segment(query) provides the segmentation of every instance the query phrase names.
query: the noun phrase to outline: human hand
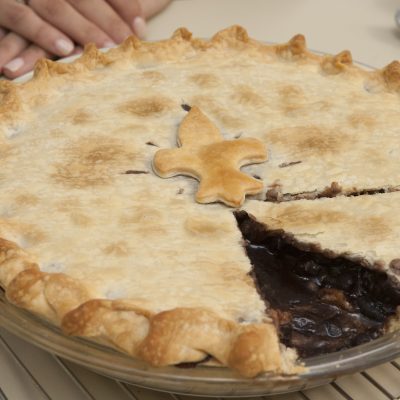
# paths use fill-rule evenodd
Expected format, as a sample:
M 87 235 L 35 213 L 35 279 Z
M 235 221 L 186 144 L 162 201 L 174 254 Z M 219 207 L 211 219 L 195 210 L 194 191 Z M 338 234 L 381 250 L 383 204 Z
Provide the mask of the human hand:
M 0 0 L 0 27 L 7 28 L 12 32 L 7 32 L 0 28 L 0 69 L 8 78 L 14 78 L 30 70 L 38 59 L 44 56 L 64 56 L 73 54 L 76 45 L 83 45 L 89 42 L 93 42 L 99 47 L 108 47 L 120 42 L 128 36 L 135 33 L 141 38 L 145 33 L 145 24 L 142 14 L 141 5 L 138 0 L 88 0 L 84 1 L 76 0 L 30 0 L 29 5 L 20 3 L 13 0 Z M 167 2 L 164 0 L 158 0 L 160 4 Z
M 7 78 L 13 79 L 26 73 L 32 70 L 35 64 L 38 59 L 52 57 L 52 55 L 36 45 L 30 43 L 20 36 L 12 32 L 8 33 L 0 27 L 0 72 L 4 74 Z M 84 50 L 80 47 L 76 45 L 71 55 L 78 54 Z M 7 49 L 3 52 L 1 48 Z M 10 61 L 6 62 L 8 58 Z M 4 65 L 3 70 L 1 66 Z

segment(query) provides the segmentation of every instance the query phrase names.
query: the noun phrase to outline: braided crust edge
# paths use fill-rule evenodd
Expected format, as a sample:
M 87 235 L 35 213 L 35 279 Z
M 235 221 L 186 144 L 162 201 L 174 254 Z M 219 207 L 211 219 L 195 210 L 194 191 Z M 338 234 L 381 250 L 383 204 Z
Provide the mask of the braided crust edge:
M 302 370 L 302 366 L 294 366 L 295 353 L 289 349 L 282 349 L 277 336 L 275 327 L 271 323 L 241 324 L 221 318 L 210 310 L 199 308 L 178 308 L 158 313 L 154 313 L 137 307 L 128 300 L 116 300 L 92 299 L 83 284 L 61 273 L 55 274 L 41 272 L 38 266 L 25 251 L 12 242 L 0 238 L 0 283 L 6 290 L 7 297 L 10 302 L 48 319 L 53 323 L 60 326 L 66 334 L 92 338 L 109 344 L 154 366 L 174 365 L 184 362 L 198 362 L 210 355 L 221 365 L 228 366 L 236 370 L 243 376 L 252 377 L 264 372 L 292 374 Z

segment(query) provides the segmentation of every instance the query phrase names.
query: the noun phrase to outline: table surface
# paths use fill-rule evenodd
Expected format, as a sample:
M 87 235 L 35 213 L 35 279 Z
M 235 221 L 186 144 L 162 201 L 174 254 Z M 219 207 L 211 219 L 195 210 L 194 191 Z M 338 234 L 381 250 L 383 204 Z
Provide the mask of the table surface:
M 257 39 L 274 42 L 284 42 L 299 32 L 304 34 L 310 48 L 336 54 L 345 49 L 351 50 L 354 59 L 379 68 L 400 57 L 400 30 L 395 27 L 394 16 L 396 9 L 400 7 L 400 0 L 341 0 L 329 1 L 303 0 L 176 0 L 165 11 L 149 23 L 148 40 L 156 40 L 170 36 L 177 27 L 185 26 L 198 37 L 208 37 L 228 25 L 239 24 L 245 27 L 251 36 Z M 179 396 L 138 388 L 106 378 L 47 353 L 17 338 L 0 328 L 0 399 L 21 400 L 51 399 L 64 400 L 94 399 L 99 400 L 111 399 L 164 400 L 190 400 L 190 396 Z M 393 399 L 400 399 L 400 359 L 355 375 L 338 379 L 335 383 L 306 391 L 271 397 L 277 400 L 294 400 Z

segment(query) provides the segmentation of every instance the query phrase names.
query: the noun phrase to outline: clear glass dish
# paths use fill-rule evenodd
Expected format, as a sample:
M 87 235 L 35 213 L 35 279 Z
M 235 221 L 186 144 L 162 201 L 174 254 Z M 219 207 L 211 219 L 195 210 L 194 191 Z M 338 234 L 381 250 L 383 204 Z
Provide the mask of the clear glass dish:
M 312 358 L 305 360 L 307 371 L 297 376 L 277 376 L 265 375 L 252 379 L 246 379 L 225 368 L 208 367 L 184 368 L 171 367 L 153 368 L 142 362 L 110 348 L 84 339 L 66 336 L 56 327 L 26 311 L 10 304 L 6 299 L 4 291 L 0 288 L 0 325 L 17 336 L 45 350 L 88 368 L 100 374 L 132 384 L 157 390 L 193 395 L 235 397 L 242 396 L 268 395 L 291 392 L 326 384 L 341 376 L 357 372 L 394 359 L 400 356 L 400 331 L 388 334 L 378 339 L 351 349 Z M 32 73 L 28 73 L 15 81 L 23 82 L 31 78 Z M 366 70 L 374 67 L 359 62 L 354 62 Z M 73 56 L 60 61 L 71 62 L 78 56 Z M 325 55 L 324 52 L 311 50 L 317 54 Z
M 297 376 L 271 376 L 265 375 L 252 379 L 243 378 L 226 368 L 200 367 L 184 369 L 175 367 L 153 368 L 140 361 L 112 349 L 84 339 L 65 336 L 58 328 L 11 304 L 6 300 L 4 291 L 0 289 L 0 324 L 10 332 L 45 350 L 58 355 L 106 376 L 136 385 L 158 390 L 184 394 L 216 396 L 249 396 L 275 394 L 300 390 L 328 383 L 340 376 L 356 372 L 392 360 L 400 355 L 400 332 L 391 333 L 373 341 L 348 350 L 307 359 L 305 363 L 308 371 Z

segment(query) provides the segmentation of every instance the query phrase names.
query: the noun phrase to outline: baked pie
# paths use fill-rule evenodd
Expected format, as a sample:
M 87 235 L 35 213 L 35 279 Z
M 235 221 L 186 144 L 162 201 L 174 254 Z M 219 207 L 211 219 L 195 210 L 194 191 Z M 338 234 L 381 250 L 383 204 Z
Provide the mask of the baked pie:
M 32 79 L 22 84 L 0 81 L 0 281 L 9 301 L 59 325 L 66 334 L 82 336 L 114 347 L 155 366 L 209 364 L 227 366 L 250 378 L 261 373 L 295 374 L 303 370 L 301 358 L 347 348 L 377 337 L 398 325 L 400 257 L 400 225 L 398 221 L 400 177 L 399 159 L 400 139 L 400 62 L 394 62 L 381 70 L 367 71 L 353 65 L 349 51 L 335 56 L 319 56 L 308 51 L 300 34 L 284 45 L 267 45 L 250 39 L 243 28 L 235 26 L 217 33 L 211 40 L 196 39 L 185 29 L 178 29 L 171 39 L 147 44 L 133 37 L 106 54 L 89 45 L 80 59 L 68 65 L 41 59 Z

